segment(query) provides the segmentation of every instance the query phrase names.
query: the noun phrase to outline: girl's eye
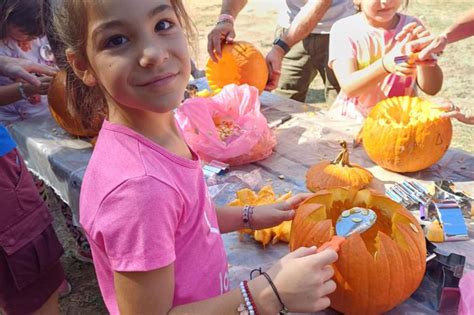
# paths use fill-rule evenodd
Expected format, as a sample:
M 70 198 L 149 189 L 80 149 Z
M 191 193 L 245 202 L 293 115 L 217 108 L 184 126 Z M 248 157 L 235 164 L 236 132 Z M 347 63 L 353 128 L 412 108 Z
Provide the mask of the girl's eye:
M 163 21 L 160 21 L 156 24 L 155 29 L 157 31 L 161 31 L 166 30 L 172 27 L 174 25 L 170 22 L 165 20 L 161 20 Z
M 105 46 L 108 48 L 112 48 L 120 46 L 124 44 L 128 41 L 127 38 L 121 35 L 117 35 L 112 37 L 107 40 Z

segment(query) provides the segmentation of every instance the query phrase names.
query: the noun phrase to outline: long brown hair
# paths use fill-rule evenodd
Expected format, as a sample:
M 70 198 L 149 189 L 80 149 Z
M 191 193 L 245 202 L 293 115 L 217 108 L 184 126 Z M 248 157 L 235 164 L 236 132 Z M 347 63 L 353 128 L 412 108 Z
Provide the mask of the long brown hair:
M 53 27 L 51 31 L 51 44 L 60 68 L 65 69 L 67 76 L 67 90 L 68 106 L 76 113 L 80 115 L 83 125 L 87 127 L 106 116 L 108 111 L 106 100 L 102 91 L 99 86 L 92 87 L 86 86 L 75 74 L 70 66 L 66 61 L 65 53 L 66 49 L 70 49 L 87 61 L 86 49 L 87 41 L 87 5 L 93 4 L 97 4 L 99 0 L 61 0 L 53 9 Z M 194 47 L 196 34 L 195 27 L 185 9 L 182 0 L 170 0 L 172 6 L 184 30 L 190 46 Z
M 28 35 L 38 37 L 43 36 L 45 32 L 45 26 L 43 11 L 43 6 L 44 0 L 0 0 L 0 40 L 7 38 L 7 25 L 11 24 L 19 27 L 22 32 Z

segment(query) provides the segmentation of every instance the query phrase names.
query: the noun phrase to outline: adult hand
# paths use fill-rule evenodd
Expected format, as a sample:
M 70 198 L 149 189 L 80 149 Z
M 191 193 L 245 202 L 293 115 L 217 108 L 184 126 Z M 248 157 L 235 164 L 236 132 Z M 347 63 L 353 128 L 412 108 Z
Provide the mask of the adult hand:
M 281 73 L 281 68 L 282 60 L 285 54 L 285 52 L 278 46 L 273 46 L 269 52 L 266 57 L 266 61 L 269 73 L 269 77 L 266 85 L 265 90 L 270 91 L 274 90 L 277 86 Z
M 255 229 L 261 229 L 275 226 L 281 223 L 281 222 L 293 219 L 295 213 L 294 209 L 298 207 L 298 205 L 311 195 L 313 195 L 309 193 L 302 193 L 294 196 L 284 201 L 275 204 L 258 206 L 254 208 L 251 225 Z
M 332 278 L 334 274 L 334 270 L 331 266 L 338 258 L 337 254 L 334 250 L 330 249 L 325 250 L 320 253 L 316 253 L 316 246 L 309 248 L 302 247 L 287 255 L 280 260 L 278 264 L 274 265 L 268 272 L 274 283 L 278 291 L 283 302 L 291 312 L 316 312 L 324 309 L 330 306 L 330 299 L 326 296 L 335 291 L 336 285 Z
M 208 35 L 208 51 L 209 55 L 214 62 L 218 62 L 218 58 L 222 58 L 222 46 L 223 42 L 228 43 L 232 43 L 235 37 L 234 24 L 229 21 L 224 21 L 215 25 L 215 26 Z
M 0 56 L 0 74 L 8 77 L 14 80 L 23 80 L 35 86 L 40 87 L 42 83 L 41 80 L 32 73 L 50 76 L 54 76 L 56 74 L 57 70 L 51 67 L 39 64 L 26 59 L 14 58 L 4 56 Z

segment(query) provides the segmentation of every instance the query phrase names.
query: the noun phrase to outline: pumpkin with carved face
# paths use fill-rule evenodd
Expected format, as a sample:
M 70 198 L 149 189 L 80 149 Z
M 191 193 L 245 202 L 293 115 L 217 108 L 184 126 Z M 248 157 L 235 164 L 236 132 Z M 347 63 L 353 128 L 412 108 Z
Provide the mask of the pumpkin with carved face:
M 441 117 L 442 111 L 436 109 L 434 104 L 417 97 L 402 96 L 386 99 L 378 103 L 370 112 L 364 124 L 362 132 L 362 143 L 369 157 L 377 164 L 386 169 L 397 172 L 415 172 L 429 167 L 441 159 L 449 147 L 452 136 L 452 127 L 450 119 Z

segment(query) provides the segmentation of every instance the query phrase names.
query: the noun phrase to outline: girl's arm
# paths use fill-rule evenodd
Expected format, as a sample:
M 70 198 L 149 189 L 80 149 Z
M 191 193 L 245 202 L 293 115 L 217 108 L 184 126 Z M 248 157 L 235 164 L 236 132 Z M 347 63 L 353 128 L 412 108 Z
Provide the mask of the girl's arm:
M 114 272 L 114 282 L 118 306 L 121 314 L 159 315 L 164 314 L 204 314 L 209 315 L 236 314 L 239 306 L 244 300 L 239 288 L 213 298 L 184 305 L 172 307 L 174 288 L 175 290 L 174 275 L 175 270 L 173 264 L 156 270 L 144 272 Z M 271 268 L 268 273 L 279 293 L 282 300 L 290 311 L 297 312 L 315 312 L 330 306 L 330 301 L 326 296 L 335 290 L 336 286 L 331 279 L 334 273 L 330 265 L 337 260 L 337 253 L 331 249 L 316 254 L 316 247 L 301 248 L 287 255 Z M 260 276 L 248 282 L 249 291 L 255 302 L 258 313 L 264 315 L 269 314 L 273 315 L 279 312 L 281 308 L 280 303 L 265 277 Z
M 275 226 L 284 221 L 291 220 L 294 216 L 294 209 L 311 194 L 298 194 L 285 201 L 270 205 L 260 206 L 256 206 L 254 209 L 250 224 L 253 229 L 261 229 Z M 236 206 L 221 206 L 216 209 L 219 227 L 221 233 L 226 233 L 236 231 L 245 228 L 242 220 L 243 208 Z
M 379 60 L 361 70 L 357 70 L 356 61 L 355 59 L 337 59 L 332 62 L 332 67 L 342 90 L 346 93 L 348 97 L 352 97 L 357 96 L 372 88 L 372 86 L 381 81 L 388 73 L 384 67 L 383 58 L 380 58 Z
M 421 65 L 417 66 L 417 83 L 420 89 L 424 92 L 429 95 L 435 95 L 441 90 L 443 82 L 443 73 L 439 65 L 435 64 L 426 66 Z
M 0 106 L 7 105 L 18 101 L 24 98 L 20 91 L 20 82 L 14 83 L 3 86 L 0 86 Z M 51 77 L 39 77 L 40 84 L 39 88 L 29 83 L 23 83 L 23 90 L 26 97 L 29 97 L 36 94 L 46 95 L 49 89 L 50 84 L 52 79 Z

